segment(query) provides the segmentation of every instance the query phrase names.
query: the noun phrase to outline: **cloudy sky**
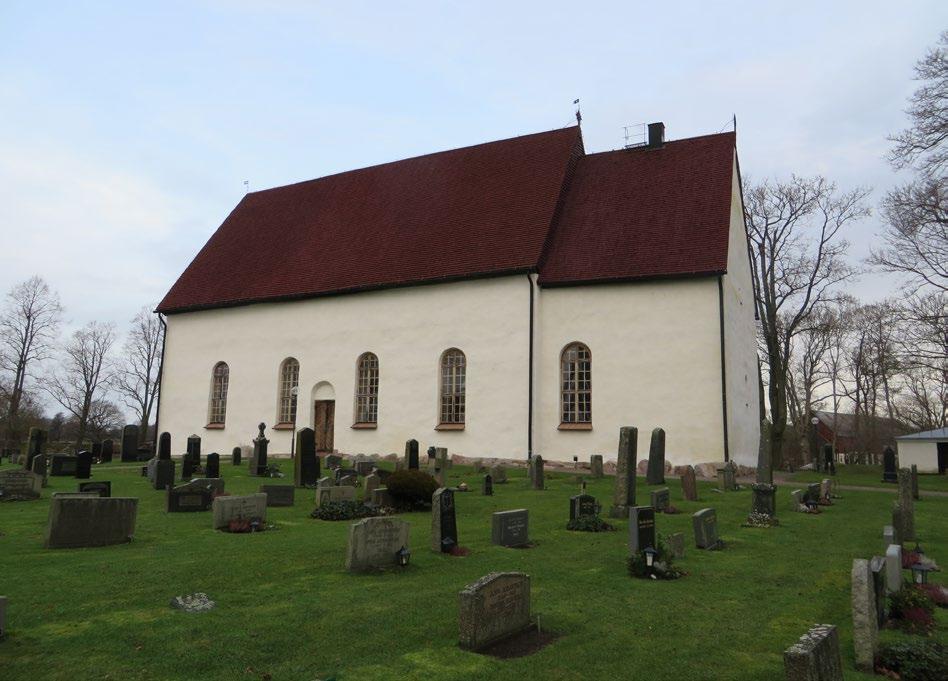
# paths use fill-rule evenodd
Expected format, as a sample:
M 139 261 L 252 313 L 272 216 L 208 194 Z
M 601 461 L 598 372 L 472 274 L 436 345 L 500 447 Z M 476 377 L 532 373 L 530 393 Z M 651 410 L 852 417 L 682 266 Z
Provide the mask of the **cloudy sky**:
M 61 293 L 71 327 L 97 318 L 125 325 L 139 307 L 156 303 L 246 190 L 274 186 L 418 154 L 564 126 L 573 120 L 573 99 L 580 98 L 587 151 L 607 150 L 623 145 L 623 126 L 662 119 L 671 139 L 725 130 L 736 113 L 742 170 L 754 178 L 824 174 L 845 187 L 871 185 L 877 199 L 900 178 L 885 165 L 886 135 L 903 128 L 905 100 L 913 90 L 912 65 L 948 26 L 948 2 L 697 3 L 453 3 L 444 7 L 411 3 L 233 2 L 67 3 L 3 0 L 0 11 L 0 291 L 37 272 Z M 853 289 L 866 300 L 884 297 L 895 288 L 891 280 L 872 274 Z M 880 225 L 874 217 L 852 232 L 854 260 L 863 257 Z

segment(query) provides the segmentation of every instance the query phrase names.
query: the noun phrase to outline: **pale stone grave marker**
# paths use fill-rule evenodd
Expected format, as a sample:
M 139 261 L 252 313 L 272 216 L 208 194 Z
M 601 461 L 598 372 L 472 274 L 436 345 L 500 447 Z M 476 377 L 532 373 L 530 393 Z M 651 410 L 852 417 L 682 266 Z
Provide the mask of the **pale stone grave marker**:
M 57 495 L 51 499 L 44 545 L 47 548 L 73 548 L 102 546 L 130 542 L 134 533 L 137 515 L 138 499 L 118 497 L 102 498 L 95 496 L 82 496 L 77 495 Z
M 403 547 L 409 548 L 409 532 L 410 524 L 406 521 L 391 517 L 369 517 L 361 520 L 350 525 L 346 563 L 346 571 L 358 572 L 389 567 L 398 564 L 397 552 Z
M 459 594 L 459 644 L 462 649 L 476 651 L 527 629 L 530 625 L 530 577 L 524 573 L 507 572 L 503 573 L 492 573 L 465 587 Z
M 221 496 L 214 498 L 212 505 L 213 515 L 213 529 L 227 528 L 231 521 L 238 520 L 246 521 L 255 520 L 266 521 L 267 494 L 257 493 L 244 496 Z
M 796 643 L 784 652 L 785 681 L 843 681 L 842 666 L 839 647 L 838 633 L 835 625 L 815 625 Z

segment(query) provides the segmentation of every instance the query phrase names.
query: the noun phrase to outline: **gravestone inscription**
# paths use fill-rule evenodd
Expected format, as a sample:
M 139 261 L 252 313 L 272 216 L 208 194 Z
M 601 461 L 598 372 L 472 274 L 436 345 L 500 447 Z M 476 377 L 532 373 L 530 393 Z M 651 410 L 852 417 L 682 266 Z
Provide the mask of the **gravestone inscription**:
M 657 548 L 656 537 L 655 509 L 649 506 L 634 506 L 629 511 L 629 546 L 630 554 L 634 555 L 648 548 Z
M 213 521 L 213 529 L 227 528 L 232 521 L 247 521 L 258 520 L 262 522 L 266 521 L 267 494 L 259 493 L 242 496 L 218 496 L 212 501 Z
M 211 507 L 213 500 L 211 491 L 208 487 L 198 486 L 189 483 L 175 487 L 168 486 L 166 493 L 166 512 L 170 513 L 187 512 L 201 512 L 208 511 Z
M 527 509 L 517 509 L 506 511 L 492 513 L 492 543 L 496 545 L 511 547 L 525 546 L 529 544 L 529 514 Z
M 73 455 L 61 454 L 53 454 L 50 461 L 50 476 L 75 476 L 77 468 L 77 457 Z
M 650 502 L 652 507 L 657 511 L 662 512 L 669 508 L 670 504 L 670 490 L 666 487 L 655 490 L 652 490 L 650 494 Z
M 433 495 L 432 502 L 431 549 L 437 552 L 450 553 L 458 544 L 458 538 L 454 492 L 447 488 L 438 488 Z
M 0 501 L 26 501 L 38 499 L 41 494 L 42 478 L 34 473 L 20 468 L 0 469 Z
M 588 494 L 573 495 L 570 499 L 570 520 L 574 520 L 582 516 L 593 516 L 597 515 L 597 506 L 595 497 Z
M 370 517 L 350 524 L 346 561 L 345 566 L 347 571 L 356 572 L 387 568 L 398 564 L 398 553 L 402 547 L 409 549 L 409 534 L 410 524 L 406 521 L 391 517 Z

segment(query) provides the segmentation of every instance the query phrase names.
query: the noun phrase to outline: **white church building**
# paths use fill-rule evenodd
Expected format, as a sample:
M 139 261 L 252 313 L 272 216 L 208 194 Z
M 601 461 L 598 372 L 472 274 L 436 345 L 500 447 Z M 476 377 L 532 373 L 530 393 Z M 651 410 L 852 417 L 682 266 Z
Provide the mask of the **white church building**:
M 167 323 L 157 428 L 171 433 L 176 454 L 192 432 L 203 436 L 203 450 L 224 452 L 251 441 L 259 422 L 267 423 L 271 453 L 290 453 L 294 428 L 314 427 L 320 451 L 400 453 L 409 438 L 471 457 L 526 458 L 529 452 L 554 460 L 615 455 L 621 425 L 639 427 L 639 458 L 647 454 L 649 430 L 665 428 L 667 459 L 675 464 L 730 460 L 753 466 L 758 451 L 759 413 L 754 299 L 734 133 L 666 141 L 661 123 L 650 125 L 647 144 L 587 155 L 578 126 L 425 155 L 245 195 L 157 306 Z

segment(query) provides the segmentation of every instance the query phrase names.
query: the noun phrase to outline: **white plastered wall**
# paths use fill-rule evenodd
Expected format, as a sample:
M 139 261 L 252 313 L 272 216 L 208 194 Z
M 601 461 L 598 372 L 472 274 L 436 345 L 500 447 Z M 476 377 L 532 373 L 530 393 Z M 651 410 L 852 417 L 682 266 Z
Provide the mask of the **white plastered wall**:
M 731 460 L 743 465 L 756 466 L 759 441 L 760 419 L 755 310 L 752 276 L 748 256 L 748 245 L 743 218 L 743 210 L 738 171 L 735 158 L 732 186 L 731 214 L 727 271 L 722 280 L 724 302 L 725 358 L 727 397 L 729 454 Z
M 911 440 L 897 440 L 898 458 L 898 466 L 908 468 L 915 464 L 920 473 L 938 473 L 937 456 L 937 443 L 933 441 Z

